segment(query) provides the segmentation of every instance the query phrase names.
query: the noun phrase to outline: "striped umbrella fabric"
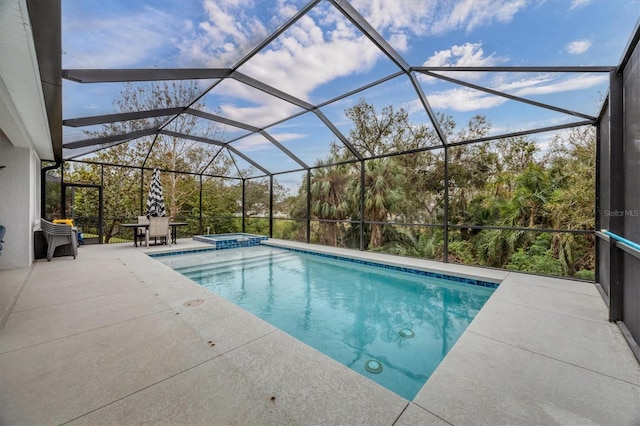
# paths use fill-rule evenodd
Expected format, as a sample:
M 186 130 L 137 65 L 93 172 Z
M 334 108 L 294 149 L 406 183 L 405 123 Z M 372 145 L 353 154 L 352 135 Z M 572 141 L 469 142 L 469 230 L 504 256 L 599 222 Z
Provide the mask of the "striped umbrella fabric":
M 165 216 L 166 213 L 164 199 L 163 195 L 162 184 L 160 180 L 160 173 L 158 169 L 154 169 L 150 186 L 147 202 L 147 217 L 160 217 Z

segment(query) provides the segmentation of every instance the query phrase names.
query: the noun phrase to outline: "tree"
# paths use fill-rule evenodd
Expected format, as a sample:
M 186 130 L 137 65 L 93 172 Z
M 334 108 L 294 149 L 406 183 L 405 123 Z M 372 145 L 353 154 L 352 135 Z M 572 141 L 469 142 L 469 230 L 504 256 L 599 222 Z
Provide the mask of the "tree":
M 327 245 L 336 246 L 338 239 L 338 224 L 335 222 L 322 222 L 325 221 L 331 221 L 342 220 L 348 217 L 349 211 L 349 207 L 347 199 L 347 186 L 349 182 L 353 177 L 349 175 L 347 167 L 343 165 L 334 167 L 320 167 L 314 170 L 311 180 L 310 193 L 312 198 L 311 203 L 311 212 L 312 216 L 320 220 L 319 228 L 320 236 L 320 242 Z
M 388 222 L 397 210 L 404 198 L 403 185 L 403 179 L 400 168 L 396 165 L 393 158 L 387 158 L 365 161 L 364 217 L 366 221 L 372 222 L 370 226 L 371 232 L 368 248 L 379 247 L 383 245 L 382 222 Z M 360 179 L 352 178 L 349 183 L 348 188 L 352 211 L 356 211 L 360 204 Z
M 103 177 L 105 216 L 107 220 L 105 228 L 106 242 L 119 231 L 117 224 L 126 219 L 144 212 L 139 210 L 147 195 L 145 188 L 140 195 L 140 171 L 145 168 L 145 182 L 150 182 L 151 169 L 156 167 L 165 170 L 161 176 L 168 215 L 175 217 L 191 214 L 194 205 L 198 205 L 200 185 L 196 173 L 202 172 L 208 164 L 212 162 L 208 169 L 209 173 L 226 174 L 231 164 L 229 157 L 219 156 L 220 147 L 190 140 L 166 135 L 159 135 L 155 138 L 145 137 L 97 151 L 89 159 L 98 163 L 131 166 L 127 167 L 104 167 L 105 174 L 99 164 L 77 164 L 64 180 L 70 181 L 99 183 Z M 139 110 L 152 110 L 189 105 L 202 93 L 197 82 L 163 82 L 150 84 L 126 84 L 113 104 L 114 114 Z M 93 138 L 114 134 L 125 134 L 136 131 L 161 126 L 170 131 L 212 139 L 221 139 L 221 128 L 217 123 L 187 114 L 183 114 L 170 120 L 166 117 L 156 117 L 102 124 L 100 130 L 84 132 Z M 205 110 L 204 98 L 189 107 L 198 110 Z

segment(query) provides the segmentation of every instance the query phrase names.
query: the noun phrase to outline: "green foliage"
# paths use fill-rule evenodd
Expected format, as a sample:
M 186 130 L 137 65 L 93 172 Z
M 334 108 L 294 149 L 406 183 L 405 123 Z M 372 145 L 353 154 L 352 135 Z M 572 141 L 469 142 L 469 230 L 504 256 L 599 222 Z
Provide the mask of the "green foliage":
M 578 270 L 573 276 L 578 279 L 590 281 L 594 281 L 595 279 L 595 272 L 591 270 Z
M 516 252 L 512 255 L 509 262 L 505 268 L 519 271 L 543 274 L 552 275 L 563 275 L 563 265 L 561 261 L 555 257 L 550 247 L 550 238 L 549 234 L 542 234 L 526 251 L 522 248 L 518 248 Z
M 65 181 L 103 184 L 105 189 L 105 215 L 108 219 L 107 239 L 118 232 L 118 223 L 138 216 L 147 194 L 140 198 L 140 185 L 148 185 L 151 167 L 195 172 L 206 169 L 207 173 L 241 178 L 202 177 L 202 188 L 197 173 L 161 172 L 166 201 L 171 216 L 192 222 L 189 231 L 199 225 L 213 233 L 237 232 L 242 229 L 242 197 L 244 185 L 244 216 L 246 232 L 268 235 L 270 210 L 274 211 L 274 237 L 303 241 L 307 239 L 307 218 L 311 219 L 310 241 L 331 246 L 360 247 L 362 229 L 365 249 L 438 260 L 444 259 L 444 211 L 447 204 L 449 226 L 448 261 L 591 279 L 595 264 L 594 235 L 540 232 L 535 229 L 591 230 L 594 226 L 595 184 L 595 133 L 589 126 L 558 133 L 547 146 L 527 136 L 442 148 L 438 134 L 430 127 L 410 122 L 409 112 L 390 106 L 377 110 L 363 99 L 344 112 L 354 124 L 348 135 L 350 147 L 337 142 L 331 143 L 330 154 L 310 170 L 310 187 L 305 174 L 296 194 L 291 195 L 275 180 L 272 210 L 269 178 L 241 179 L 253 173 L 238 170 L 232 154 L 221 153 L 218 147 L 205 146 L 163 135 L 156 140 L 142 138 L 136 142 L 120 144 L 96 154 L 97 162 L 137 165 L 146 157 L 145 169 L 108 167 L 99 164 L 65 165 Z M 115 110 L 170 108 L 176 99 L 191 98 L 198 87 L 166 84 L 154 85 L 148 93 L 127 85 Z M 488 137 L 492 124 L 483 116 L 476 115 L 460 127 L 450 117 L 437 113 L 442 133 L 450 141 L 465 141 Z M 124 133 L 146 128 L 155 123 L 133 120 L 123 123 L 105 125 L 104 132 Z M 89 213 L 97 202 L 92 192 L 77 192 L 74 206 L 76 213 Z M 173 125 L 190 134 L 198 124 L 187 117 Z M 219 129 L 214 126 L 197 132 L 214 139 Z M 48 196 L 49 211 L 60 201 Z M 365 158 L 357 162 L 350 146 Z M 522 229 L 495 229 L 491 227 L 526 228 Z M 200 102 L 192 108 L 205 108 Z
M 387 226 L 389 222 L 428 224 L 442 223 L 445 199 L 444 182 L 445 158 L 448 158 L 448 219 L 450 224 L 463 226 L 449 229 L 448 261 L 575 277 L 576 271 L 593 271 L 595 262 L 593 236 L 564 233 L 549 234 L 517 229 L 477 229 L 473 226 L 489 226 L 515 228 L 593 229 L 594 193 L 595 137 L 592 129 L 584 127 L 558 133 L 546 151 L 533 139 L 523 136 L 449 148 L 446 157 L 443 149 L 422 150 L 414 153 L 388 157 L 383 155 L 401 151 L 419 149 L 439 144 L 438 136 L 428 128 L 410 123 L 408 112 L 388 106 L 379 111 L 363 100 L 344 112 L 353 123 L 348 142 L 366 159 L 351 166 L 322 167 L 313 171 L 311 189 L 311 216 L 322 221 L 313 226 L 313 240 L 327 245 L 359 246 L 361 193 L 363 194 L 365 249 L 435 259 L 443 259 L 442 228 L 437 227 L 425 232 L 419 227 Z M 458 128 L 450 117 L 438 115 L 442 130 L 449 140 L 473 140 L 490 135 L 491 123 L 483 116 L 474 116 L 464 127 Z M 351 159 L 353 155 L 345 146 L 334 144 L 330 156 L 322 162 L 329 165 Z M 306 195 L 304 181 L 296 201 L 290 203 L 297 217 L 304 217 Z M 363 163 L 365 168 L 363 192 L 360 169 Z M 340 222 L 346 219 L 356 221 L 347 227 Z

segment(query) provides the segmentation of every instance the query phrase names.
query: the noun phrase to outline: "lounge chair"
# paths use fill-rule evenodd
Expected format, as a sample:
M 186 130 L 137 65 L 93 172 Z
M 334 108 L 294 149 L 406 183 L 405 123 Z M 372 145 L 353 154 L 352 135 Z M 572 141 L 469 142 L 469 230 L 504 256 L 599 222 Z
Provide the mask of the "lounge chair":
M 41 219 L 41 227 L 48 247 L 47 250 L 47 261 L 51 261 L 55 250 L 57 246 L 71 245 L 72 253 L 74 260 L 77 255 L 78 240 L 77 239 L 77 230 L 71 226 L 66 224 L 55 224 L 44 219 Z
M 134 242 L 137 247 L 138 242 L 139 240 L 141 244 L 144 239 L 146 242 L 146 234 L 147 228 L 145 227 L 138 227 L 140 228 L 136 228 L 135 238 Z M 148 216 L 138 216 L 137 223 L 142 224 L 149 224 L 149 218 L 146 217 Z M 148 243 L 147 241 L 147 245 L 148 247 Z
M 3 239 L 6 231 L 6 227 L 2 225 L 0 225 L 0 255 L 3 248 L 3 244 L 1 243 L 4 243 Z
M 166 244 L 170 246 L 171 245 L 170 218 L 168 217 L 150 217 L 149 220 L 149 227 L 146 234 L 146 246 L 149 247 L 149 238 L 164 238 Z

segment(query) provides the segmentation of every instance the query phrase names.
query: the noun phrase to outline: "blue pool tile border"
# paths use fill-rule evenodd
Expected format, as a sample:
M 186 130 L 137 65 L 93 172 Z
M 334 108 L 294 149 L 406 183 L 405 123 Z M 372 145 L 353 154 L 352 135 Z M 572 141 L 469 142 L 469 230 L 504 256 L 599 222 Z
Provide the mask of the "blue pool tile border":
M 205 248 L 190 249 L 175 251 L 156 253 L 148 253 L 147 256 L 154 258 L 158 257 L 173 256 L 183 255 L 196 253 L 213 251 L 220 250 L 220 248 L 210 247 Z
M 387 264 L 360 259 L 341 256 L 302 249 L 286 247 L 275 244 L 270 244 L 264 240 L 259 245 L 263 245 L 290 251 L 319 256 L 332 259 L 358 264 L 379 268 L 409 273 L 415 275 L 436 278 L 461 283 L 494 289 L 499 288 L 499 283 L 491 282 L 478 279 L 462 277 L 435 272 L 427 271 Z M 237 248 L 237 246 L 225 246 L 220 247 L 216 246 L 212 247 L 182 250 L 176 251 L 157 253 L 149 253 L 148 256 L 154 258 L 158 257 L 173 256 Z
M 285 247 L 273 244 L 264 241 L 261 245 L 307 254 L 315 255 L 336 260 L 344 261 L 357 264 L 397 271 L 423 276 L 441 279 L 456 282 L 495 289 L 500 285 L 494 282 L 485 281 L 477 279 L 461 277 L 434 272 L 392 265 L 355 258 L 346 257 L 327 253 L 322 253 L 314 251 L 296 248 Z
M 338 255 L 290 247 L 285 247 L 274 244 L 269 244 L 267 241 L 263 240 L 260 245 L 301 253 L 347 262 L 395 271 L 405 272 L 416 275 L 433 278 L 438 278 L 449 281 L 496 289 L 501 284 L 488 281 L 485 281 L 474 278 L 459 277 L 454 275 L 449 275 L 438 272 L 425 271 L 418 269 L 409 268 L 402 266 L 390 265 L 383 263 L 349 257 L 339 256 Z M 160 253 L 150 253 L 146 256 L 153 257 L 178 256 L 185 254 L 201 253 L 209 251 L 226 250 L 239 247 L 231 245 L 220 247 L 209 247 L 194 249 L 182 250 Z

